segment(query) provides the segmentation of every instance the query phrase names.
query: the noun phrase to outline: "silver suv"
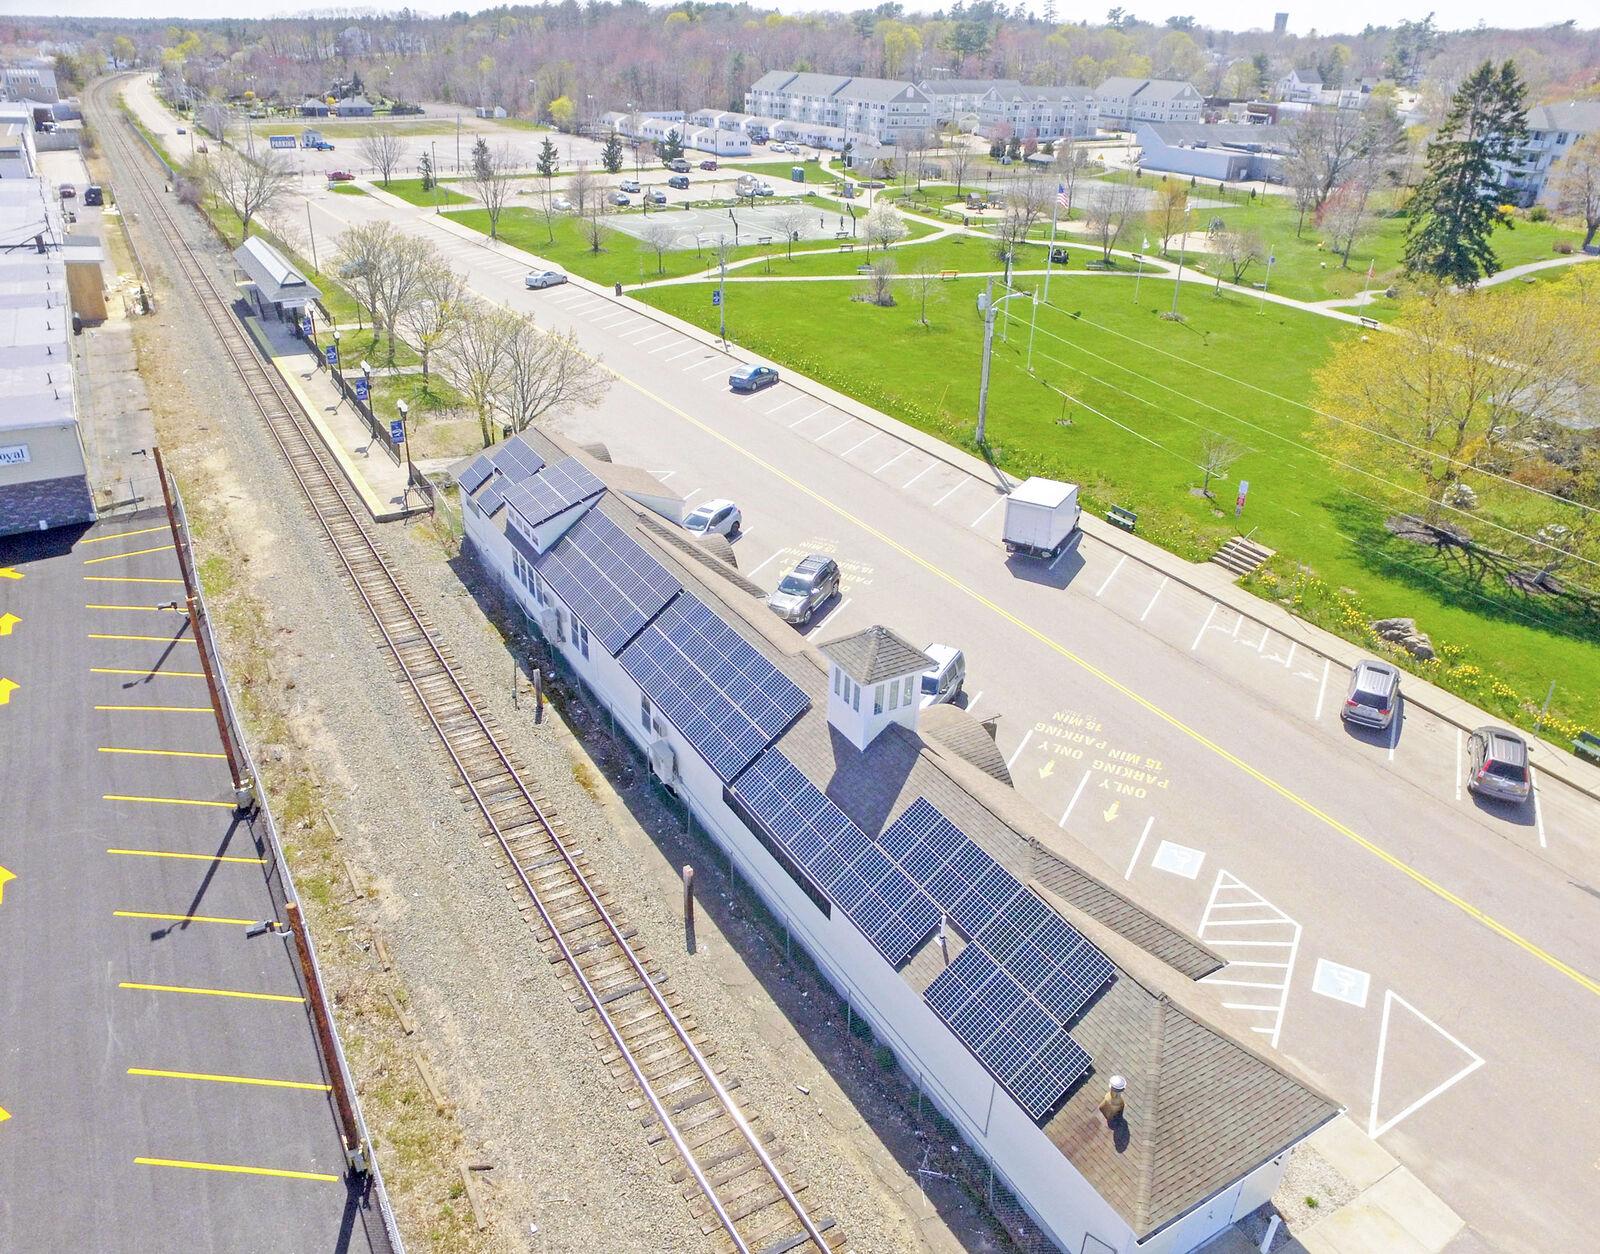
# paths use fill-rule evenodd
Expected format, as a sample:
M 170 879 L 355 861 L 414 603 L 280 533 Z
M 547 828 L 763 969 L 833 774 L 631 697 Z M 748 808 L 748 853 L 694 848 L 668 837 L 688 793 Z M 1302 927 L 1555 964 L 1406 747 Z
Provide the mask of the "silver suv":
M 1469 764 L 1468 787 L 1470 791 L 1501 800 L 1520 802 L 1527 800 L 1532 787 L 1528 761 L 1528 747 L 1524 739 L 1512 731 L 1502 728 L 1487 726 L 1474 730 L 1468 744 Z
M 835 560 L 814 554 L 807 557 L 782 579 L 767 601 L 767 606 L 786 622 L 797 625 L 805 623 L 816 610 L 840 590 L 840 572 Z
M 1381 730 L 1389 728 L 1398 707 L 1400 696 L 1400 671 L 1389 663 L 1365 658 L 1353 670 L 1350 685 L 1341 715 L 1344 721 Z

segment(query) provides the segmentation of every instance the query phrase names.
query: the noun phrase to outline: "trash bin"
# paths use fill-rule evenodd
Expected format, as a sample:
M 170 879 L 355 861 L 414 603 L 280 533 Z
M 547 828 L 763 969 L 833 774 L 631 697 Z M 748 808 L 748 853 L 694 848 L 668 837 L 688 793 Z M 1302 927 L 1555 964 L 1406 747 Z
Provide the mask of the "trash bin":
M 622 289 L 623 285 L 620 281 L 615 281 L 615 295 L 620 297 L 623 293 Z

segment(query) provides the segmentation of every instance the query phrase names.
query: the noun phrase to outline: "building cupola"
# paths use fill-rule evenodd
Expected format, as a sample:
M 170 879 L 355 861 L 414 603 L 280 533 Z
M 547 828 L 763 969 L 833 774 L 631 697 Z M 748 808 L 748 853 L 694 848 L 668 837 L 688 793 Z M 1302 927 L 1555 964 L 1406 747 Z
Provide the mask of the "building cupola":
M 819 646 L 830 663 L 828 716 L 830 725 L 863 752 L 890 722 L 915 730 L 920 701 L 919 678 L 933 664 L 930 658 L 887 627 L 873 626 L 854 634 Z

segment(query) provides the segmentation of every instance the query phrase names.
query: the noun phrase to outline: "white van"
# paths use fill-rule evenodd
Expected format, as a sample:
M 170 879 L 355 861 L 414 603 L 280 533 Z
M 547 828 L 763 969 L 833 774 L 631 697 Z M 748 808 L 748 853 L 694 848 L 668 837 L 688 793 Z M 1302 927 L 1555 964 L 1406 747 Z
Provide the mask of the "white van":
M 923 650 L 934 664 L 921 674 L 920 709 L 936 704 L 955 701 L 962 693 L 966 670 L 965 656 L 961 650 L 952 646 L 934 643 Z

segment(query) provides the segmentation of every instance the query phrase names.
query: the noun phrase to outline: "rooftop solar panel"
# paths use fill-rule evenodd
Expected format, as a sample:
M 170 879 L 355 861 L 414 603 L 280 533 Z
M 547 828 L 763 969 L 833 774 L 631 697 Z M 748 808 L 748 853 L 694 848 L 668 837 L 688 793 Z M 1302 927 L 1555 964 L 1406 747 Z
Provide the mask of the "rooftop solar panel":
M 480 454 L 467 468 L 460 477 L 460 486 L 462 491 L 468 493 L 475 492 L 491 474 L 494 468 L 493 464 L 487 456 Z
M 604 491 L 604 484 L 574 457 L 545 467 L 536 474 L 522 478 L 506 495 L 510 502 L 531 526 L 537 526 L 567 509 Z
M 1092 1066 L 1091 1058 L 1064 1029 L 1055 1034 L 1003 1083 L 1034 1120 L 1043 1120 Z
M 681 590 L 681 586 L 663 566 L 602 513 L 592 509 L 582 517 L 535 564 L 540 575 L 614 657 L 620 654 L 631 639 Z
M 476 501 L 478 508 L 487 516 L 493 515 L 504 503 L 504 488 L 507 482 L 504 477 L 498 476 L 490 481 Z
M 488 455 L 495 468 L 506 476 L 508 483 L 519 483 L 536 474 L 545 465 L 541 456 L 521 440 L 515 439 L 502 444 Z

